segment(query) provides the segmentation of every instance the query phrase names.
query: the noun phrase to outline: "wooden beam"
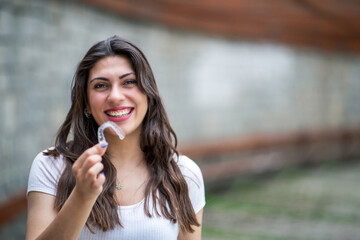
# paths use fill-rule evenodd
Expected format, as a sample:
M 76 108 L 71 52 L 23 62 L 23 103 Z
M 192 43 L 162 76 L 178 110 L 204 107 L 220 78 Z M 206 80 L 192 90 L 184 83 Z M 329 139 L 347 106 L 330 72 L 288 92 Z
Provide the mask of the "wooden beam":
M 27 207 L 26 191 L 24 190 L 19 191 L 21 192 L 16 193 L 9 197 L 4 202 L 0 203 L 0 227 L 8 222 L 9 222 L 17 217 L 21 214 L 24 213 Z
M 357 140 L 360 141 L 360 128 L 355 128 L 353 129 L 340 129 L 304 131 L 288 133 L 270 134 L 236 137 L 214 141 L 205 141 L 188 144 L 182 144 L 179 148 L 180 152 L 194 158 L 203 158 L 207 156 L 217 155 L 225 153 L 268 148 L 290 145 L 302 145 L 311 144 L 319 142 L 338 142 L 345 143 Z
M 304 47 L 313 47 L 328 50 L 360 53 L 360 1 L 353 1 L 331 0 L 326 1 L 308 0 L 279 0 L 275 1 L 257 0 L 228 0 L 224 1 L 216 0 L 155 0 L 151 1 L 143 0 L 121 0 L 82 0 L 82 1 L 131 19 L 156 23 L 176 28 L 194 30 L 218 36 L 254 41 L 269 41 Z

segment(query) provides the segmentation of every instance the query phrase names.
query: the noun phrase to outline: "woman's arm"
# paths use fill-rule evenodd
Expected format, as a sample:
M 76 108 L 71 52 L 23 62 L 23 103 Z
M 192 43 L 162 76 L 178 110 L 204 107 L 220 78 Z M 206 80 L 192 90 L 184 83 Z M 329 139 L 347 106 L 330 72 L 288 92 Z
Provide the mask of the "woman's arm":
M 73 171 L 76 177 L 76 185 L 72 192 L 60 211 L 57 213 L 54 208 L 55 197 L 44 193 L 36 192 L 30 192 L 28 196 L 28 214 L 26 240 L 39 239 L 64 239 L 69 240 L 78 238 L 87 220 L 93 206 L 98 196 L 102 190 L 102 186 L 105 181 L 105 175 L 99 174 L 103 168 L 101 161 L 101 156 L 105 153 L 106 147 L 102 148 L 100 143 L 85 151 L 73 165 Z
M 54 208 L 54 203 L 55 197 L 44 193 L 36 192 L 30 192 L 28 196 L 28 215 L 27 226 L 26 239 L 77 239 L 80 234 L 83 227 L 84 226 L 89 215 L 95 200 L 81 201 L 74 190 L 59 213 L 56 212 Z
M 201 240 L 202 224 L 203 213 L 203 209 L 201 209 L 196 215 L 198 221 L 200 225 L 199 227 L 193 226 L 194 232 L 192 233 L 188 233 L 190 232 L 183 233 L 181 230 L 178 237 L 178 240 Z
M 54 206 L 55 196 L 44 193 L 38 192 L 30 192 L 27 197 L 28 203 L 27 216 L 26 239 L 34 239 L 47 227 L 49 223 L 53 221 L 57 214 L 53 206 Z

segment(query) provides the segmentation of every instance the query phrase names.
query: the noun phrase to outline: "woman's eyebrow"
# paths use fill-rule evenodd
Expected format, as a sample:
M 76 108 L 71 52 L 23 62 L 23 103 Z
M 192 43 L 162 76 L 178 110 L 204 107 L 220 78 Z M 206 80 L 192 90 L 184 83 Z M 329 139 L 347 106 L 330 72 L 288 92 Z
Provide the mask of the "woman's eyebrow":
M 119 77 L 120 80 L 132 74 L 135 75 L 135 73 L 134 72 L 131 72 L 124 74 Z
M 91 83 L 96 80 L 110 81 L 108 80 L 110 79 L 103 77 L 96 77 L 92 79 L 88 82 Z M 134 75 L 136 74 L 133 72 L 131 72 L 129 73 L 124 74 L 119 77 L 120 80 L 128 76 L 133 74 Z
M 106 78 L 104 77 L 96 77 L 92 79 L 88 82 L 91 83 L 96 80 L 110 81 Z

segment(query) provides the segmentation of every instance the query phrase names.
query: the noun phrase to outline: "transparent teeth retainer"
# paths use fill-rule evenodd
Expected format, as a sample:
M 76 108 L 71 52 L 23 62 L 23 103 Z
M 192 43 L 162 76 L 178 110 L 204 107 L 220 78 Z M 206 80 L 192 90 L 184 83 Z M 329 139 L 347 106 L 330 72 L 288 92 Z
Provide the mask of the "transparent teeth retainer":
M 118 136 L 119 136 L 120 140 L 123 140 L 125 137 L 125 135 L 123 131 L 116 123 L 109 121 L 108 121 L 104 123 L 98 128 L 98 142 L 106 141 L 104 133 L 104 130 L 109 127 L 113 129 Z

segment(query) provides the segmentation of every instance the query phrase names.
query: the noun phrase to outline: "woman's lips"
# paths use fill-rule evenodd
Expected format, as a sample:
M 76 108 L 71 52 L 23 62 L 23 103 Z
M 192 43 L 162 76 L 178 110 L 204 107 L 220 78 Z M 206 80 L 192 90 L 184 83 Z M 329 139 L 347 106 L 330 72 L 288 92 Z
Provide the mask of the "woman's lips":
M 128 107 L 127 108 L 111 109 L 105 111 L 105 115 L 106 114 L 108 119 L 112 121 L 117 122 L 126 120 L 132 115 L 133 111 L 134 108 Z

